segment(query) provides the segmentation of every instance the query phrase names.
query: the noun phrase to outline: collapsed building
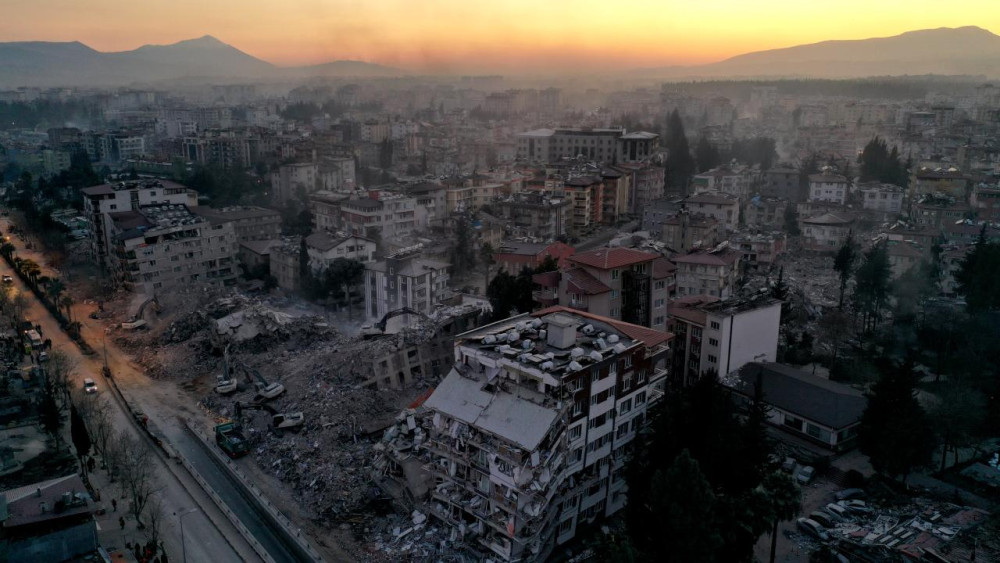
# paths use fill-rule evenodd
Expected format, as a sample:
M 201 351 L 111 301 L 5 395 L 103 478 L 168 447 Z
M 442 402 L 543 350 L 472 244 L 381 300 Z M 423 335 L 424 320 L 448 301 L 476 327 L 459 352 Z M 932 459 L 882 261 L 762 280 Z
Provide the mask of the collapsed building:
M 577 527 L 620 510 L 625 505 L 627 487 L 624 478 L 627 447 L 645 423 L 647 410 L 662 397 L 671 334 L 564 307 L 556 306 L 490 324 L 456 336 L 453 368 L 424 403 L 386 431 L 375 465 L 376 480 L 387 493 L 414 504 L 449 528 L 453 539 L 480 548 L 486 555 L 507 561 L 544 560 L 556 546 L 574 538 Z

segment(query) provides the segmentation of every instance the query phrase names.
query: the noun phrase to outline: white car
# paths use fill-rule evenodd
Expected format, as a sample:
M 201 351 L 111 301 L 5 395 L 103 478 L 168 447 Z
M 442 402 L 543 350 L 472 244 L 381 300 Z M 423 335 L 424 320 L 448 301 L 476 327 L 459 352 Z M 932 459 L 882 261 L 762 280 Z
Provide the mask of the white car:
M 85 378 L 83 384 L 83 388 L 85 393 L 92 394 L 97 393 L 98 389 L 97 389 L 95 381 L 91 378 Z

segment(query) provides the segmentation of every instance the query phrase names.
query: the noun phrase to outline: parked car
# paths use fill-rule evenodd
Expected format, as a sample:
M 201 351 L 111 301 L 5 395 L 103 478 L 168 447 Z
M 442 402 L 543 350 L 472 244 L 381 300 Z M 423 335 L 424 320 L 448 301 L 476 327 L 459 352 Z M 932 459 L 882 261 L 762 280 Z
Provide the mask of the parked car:
M 48 352 L 40 352 L 38 359 L 39 363 L 43 363 L 49 361 L 50 358 Z
M 786 457 L 784 461 L 781 466 L 781 469 L 786 472 L 791 473 L 793 472 L 797 464 L 795 458 L 791 457 Z
M 833 516 L 839 519 L 844 520 L 850 519 L 851 515 L 849 511 L 843 506 L 837 503 L 830 503 L 823 509 L 827 512 Z
M 91 378 L 85 378 L 83 384 L 83 388 L 86 393 L 90 394 L 97 393 L 97 387 L 95 381 Z
M 796 480 L 801 484 L 805 485 L 811 482 L 814 476 L 815 472 L 815 468 L 811 466 L 805 466 L 800 468 L 796 476 Z
M 808 519 L 815 521 L 825 528 L 832 528 L 836 526 L 838 522 L 836 518 L 825 512 L 818 510 L 810 513 Z
M 862 499 L 866 497 L 866 494 L 864 490 L 859 488 L 850 488 L 839 491 L 834 495 L 837 501 L 843 500 Z
M 12 276 L 8 275 L 3 275 L 2 278 L 2 282 L 4 285 L 8 285 L 13 284 L 13 280 Z
M 872 512 L 872 508 L 867 505 L 863 500 L 853 499 L 855 500 L 841 500 L 836 503 L 847 509 L 848 511 L 863 514 Z
M 797 527 L 806 534 L 822 541 L 828 541 L 829 536 L 823 526 L 811 519 L 805 518 L 799 518 L 797 521 Z

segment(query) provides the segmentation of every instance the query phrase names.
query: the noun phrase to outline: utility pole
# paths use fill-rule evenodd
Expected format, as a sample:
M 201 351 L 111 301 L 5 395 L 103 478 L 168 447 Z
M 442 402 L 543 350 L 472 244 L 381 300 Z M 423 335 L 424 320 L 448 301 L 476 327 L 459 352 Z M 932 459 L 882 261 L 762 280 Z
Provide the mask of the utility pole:
M 198 511 L 198 508 L 195 507 L 187 510 L 179 514 L 179 519 L 181 531 L 182 541 L 182 561 L 185 563 L 187 562 L 186 555 L 186 548 L 184 528 L 184 517 Z

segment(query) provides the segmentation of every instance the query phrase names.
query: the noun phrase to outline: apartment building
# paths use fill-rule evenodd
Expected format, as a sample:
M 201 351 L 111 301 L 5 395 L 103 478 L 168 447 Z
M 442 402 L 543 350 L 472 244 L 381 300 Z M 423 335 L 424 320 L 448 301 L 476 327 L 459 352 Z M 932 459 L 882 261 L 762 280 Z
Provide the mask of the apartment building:
M 313 225 L 317 230 L 332 231 L 336 231 L 343 228 L 341 217 L 341 203 L 352 198 L 350 193 L 337 193 L 325 190 L 321 190 L 308 195 L 308 207 L 313 219 Z
M 659 148 L 659 135 L 648 132 L 636 132 L 626 133 L 623 128 L 566 128 L 548 129 L 544 128 L 517 134 L 517 158 L 531 163 L 542 164 L 554 163 L 560 160 L 581 157 L 587 160 L 608 164 L 643 161 L 655 154 Z
M 788 200 L 794 202 L 799 200 L 799 171 L 793 168 L 787 167 L 776 167 L 766 171 L 763 175 L 763 180 L 760 187 L 760 194 L 765 197 L 779 198 Z
M 589 176 L 579 176 L 565 180 L 559 194 L 571 202 L 571 214 L 570 218 L 571 232 L 578 234 L 585 232 L 595 227 L 603 222 L 603 215 L 604 209 L 603 202 L 605 185 L 601 177 Z
M 665 330 L 665 309 L 670 293 L 668 279 L 672 273 L 662 265 L 655 267 L 659 260 L 666 261 L 658 255 L 629 248 L 617 247 L 576 253 L 566 258 L 567 266 L 562 272 L 536 275 L 534 281 L 542 287 L 541 294 L 563 306 L 659 330 Z
M 754 361 L 776 361 L 781 311 L 781 302 L 766 295 L 751 298 L 720 300 L 716 297 L 705 295 L 679 297 L 670 304 L 668 329 L 674 335 L 671 374 L 676 385 L 690 385 L 706 374 L 713 372 L 719 377 L 723 377 Z
M 801 219 L 799 223 L 803 238 L 803 246 L 808 249 L 822 251 L 836 251 L 852 231 L 854 224 L 854 217 L 846 214 L 824 213 L 817 216 Z
M 309 257 L 310 268 L 316 272 L 324 270 L 336 259 L 343 259 L 354 260 L 366 263 L 374 260 L 376 249 L 375 241 L 357 235 L 345 234 L 334 235 L 324 232 L 317 232 L 306 237 L 306 246 Z
M 473 533 L 482 556 L 506 561 L 544 561 L 557 546 L 573 539 L 578 528 L 620 511 L 626 503 L 625 473 L 629 446 L 647 421 L 649 409 L 662 398 L 671 334 L 556 306 L 539 312 L 512 317 L 456 336 L 454 367 L 425 402 L 426 416 L 421 418 L 426 438 L 419 467 L 433 484 L 422 507 L 443 524 L 462 534 Z M 396 457 L 396 478 L 405 483 L 402 467 L 415 464 Z
M 903 212 L 904 193 L 905 191 L 902 187 L 891 184 L 877 182 L 859 183 L 856 189 L 861 198 L 863 208 L 868 210 L 877 211 L 889 214 L 899 214 Z
M 694 194 L 705 193 L 719 193 L 739 198 L 744 201 L 748 196 L 752 187 L 757 184 L 756 180 L 760 173 L 745 166 L 722 166 L 693 176 L 691 184 Z
M 773 231 L 771 232 L 747 233 L 738 233 L 729 239 L 730 247 L 742 253 L 742 267 L 751 270 L 762 269 L 766 271 L 775 264 L 778 257 L 787 250 L 787 234 L 783 231 Z
M 914 196 L 927 195 L 941 195 L 954 198 L 963 201 L 967 200 L 969 190 L 971 186 L 969 177 L 957 168 L 938 168 L 918 167 L 911 173 L 910 191 Z
M 505 228 L 511 237 L 527 237 L 550 241 L 566 234 L 571 222 L 571 200 L 561 197 L 549 197 L 541 193 L 526 192 L 493 202 L 490 206 L 496 216 L 505 221 Z
M 240 242 L 271 240 L 280 238 L 282 218 L 279 212 L 271 209 L 253 206 L 232 206 L 223 208 L 196 207 L 192 209 L 193 212 L 208 219 L 214 223 L 225 222 L 232 223 L 237 237 Z
M 707 295 L 725 299 L 735 293 L 737 283 L 741 275 L 742 252 L 724 246 L 713 250 L 676 255 L 671 259 L 677 265 L 677 292 L 678 296 Z
M 685 198 L 681 203 L 693 213 L 708 215 L 715 217 L 727 230 L 735 231 L 739 225 L 739 212 L 740 200 L 735 197 L 717 193 L 702 193 Z
M 436 305 L 452 293 L 448 285 L 450 264 L 418 255 L 404 255 L 366 264 L 365 277 L 365 310 L 368 320 L 378 321 L 389 312 L 403 308 L 408 308 L 426 315 L 431 313 Z M 407 324 L 410 320 L 408 315 L 401 320 Z
M 414 232 L 416 225 L 416 202 L 414 198 L 390 192 L 371 191 L 368 197 L 340 201 L 340 226 L 343 230 L 373 239 L 380 237 L 388 240 L 403 241 Z
M 291 200 L 307 196 L 320 189 L 319 172 L 319 167 L 317 163 L 306 162 L 300 163 L 282 164 L 277 171 L 271 173 L 270 181 L 271 185 L 271 200 L 276 205 L 283 205 Z
M 813 174 L 809 176 L 809 196 L 808 200 L 811 202 L 828 202 L 843 205 L 846 200 L 848 184 L 848 179 L 841 175 L 828 173 L 821 174 Z
M 766 228 L 774 228 L 779 229 L 784 227 L 785 223 L 785 214 L 790 203 L 785 199 L 755 196 L 743 205 L 744 224 L 749 227 Z
M 622 162 L 612 168 L 626 174 L 629 178 L 629 194 L 627 206 L 627 212 L 632 214 L 639 215 L 650 205 L 664 196 L 665 169 L 661 166 L 656 165 L 649 162 Z
M 685 208 L 674 215 L 663 219 L 660 226 L 661 232 L 660 239 L 671 249 L 681 253 L 685 253 L 697 248 L 712 248 L 724 240 L 724 229 L 718 220 L 713 216 L 701 214 L 692 214 Z
M 500 244 L 493 253 L 496 270 L 505 270 L 509 273 L 515 275 L 525 268 L 535 269 L 548 258 L 556 260 L 560 266 L 564 263 L 566 258 L 572 255 L 574 251 L 573 247 L 561 242 L 541 243 L 533 243 L 508 241 Z
M 119 287 L 152 296 L 175 287 L 197 283 L 228 286 L 236 283 L 239 245 L 232 223 L 226 222 L 214 223 L 193 213 L 183 204 L 140 206 L 137 210 L 108 213 L 111 230 L 112 281 Z
M 98 263 L 105 267 L 111 267 L 110 253 L 113 243 L 111 235 L 112 225 L 108 216 L 112 213 L 135 210 L 145 206 L 172 204 L 194 207 L 198 202 L 197 192 L 174 182 L 163 180 L 135 181 L 102 184 L 82 189 L 84 214 L 88 221 L 90 249 L 93 256 Z

